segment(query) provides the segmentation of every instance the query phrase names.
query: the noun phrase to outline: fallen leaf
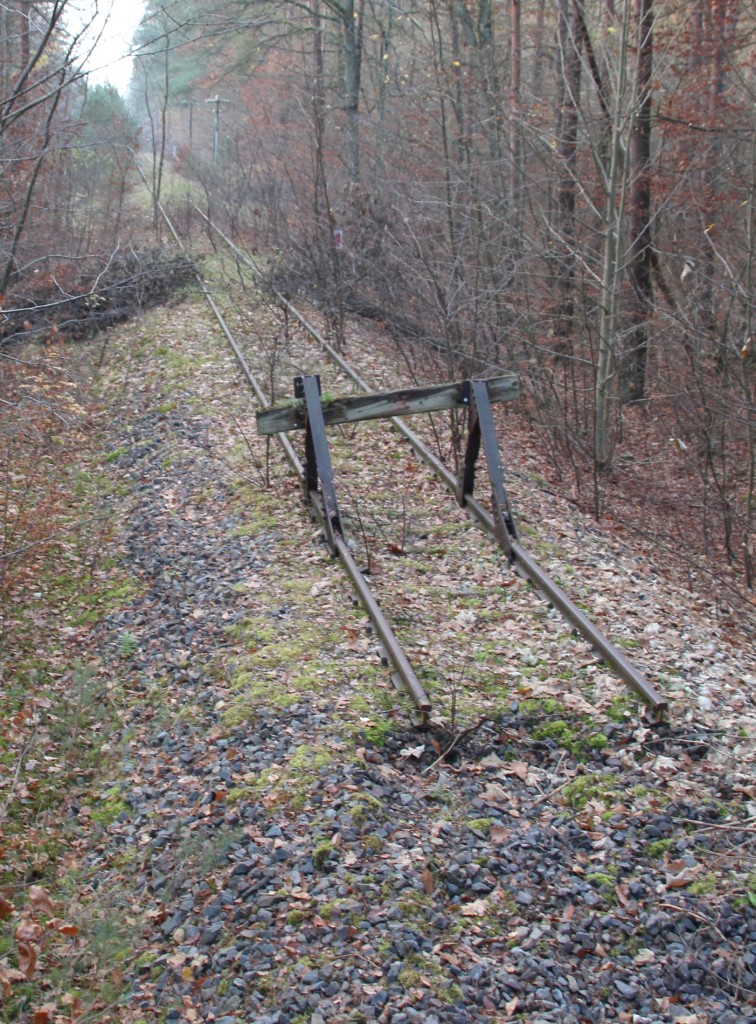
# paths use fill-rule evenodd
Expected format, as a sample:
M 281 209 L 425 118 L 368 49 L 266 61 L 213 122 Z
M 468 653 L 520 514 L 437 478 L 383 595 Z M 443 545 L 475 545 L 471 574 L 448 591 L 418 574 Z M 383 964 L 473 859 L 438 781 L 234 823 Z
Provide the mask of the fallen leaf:
M 641 948 L 634 958 L 633 962 L 639 965 L 643 965 L 651 963 L 656 959 L 656 955 L 652 950 L 645 948 Z
M 13 904 L 9 902 L 6 898 L 0 895 L 0 919 L 8 919 L 13 913 L 15 908 Z
M 428 867 L 425 867 L 421 873 L 421 878 L 425 893 L 428 895 L 432 894 L 435 888 L 435 881 L 432 873 Z
M 508 795 L 504 787 L 497 783 L 488 783 L 485 787 L 481 795 L 481 800 L 486 803 L 491 804 L 504 804 L 508 802 Z
M 482 899 L 478 899 L 462 906 L 460 912 L 463 916 L 470 917 L 478 917 L 483 916 L 488 912 L 489 906 L 488 900 Z
M 526 779 L 531 766 L 528 763 L 520 761 L 512 761 L 507 765 L 506 772 L 508 774 L 514 774 L 524 782 Z
M 48 1024 L 56 1012 L 57 1008 L 55 1004 L 47 1003 L 34 1011 L 33 1020 L 33 1024 Z
M 514 996 L 510 1001 L 505 1004 L 505 1012 L 507 1016 L 512 1017 L 515 1013 L 518 1007 L 519 1003 L 518 997 Z
M 673 889 L 685 887 L 693 882 L 700 873 L 701 867 L 702 866 L 698 865 L 694 867 L 685 867 L 675 874 L 668 874 L 666 878 L 666 886 Z
M 27 919 L 20 921 L 15 930 L 14 936 L 17 941 L 27 943 L 37 943 L 41 940 L 45 933 L 45 929 L 37 923 Z
M 505 766 L 506 762 L 497 755 L 493 753 L 481 759 L 479 763 L 481 767 L 488 767 L 497 768 Z M 439 748 L 439 753 L 441 752 Z
M 508 838 L 511 833 L 510 829 L 501 825 L 495 825 L 490 828 L 489 837 L 492 843 L 499 845 L 503 843 Z
M 37 948 L 32 944 L 25 942 L 17 942 L 17 954 L 18 968 L 24 976 L 25 980 L 31 980 L 35 970 L 37 961 Z

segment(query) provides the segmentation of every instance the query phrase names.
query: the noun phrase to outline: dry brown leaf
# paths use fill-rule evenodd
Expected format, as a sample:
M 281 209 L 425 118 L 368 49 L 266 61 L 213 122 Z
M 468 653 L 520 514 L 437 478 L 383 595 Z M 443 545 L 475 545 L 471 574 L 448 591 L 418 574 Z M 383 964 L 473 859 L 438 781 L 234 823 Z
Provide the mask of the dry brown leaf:
M 666 883 L 667 888 L 675 889 L 685 887 L 693 882 L 699 876 L 702 867 L 698 865 L 694 867 L 684 867 L 675 874 L 667 874 Z
M 487 767 L 498 768 L 503 767 L 507 764 L 504 760 L 494 753 L 492 753 L 481 759 L 479 763 L 480 767 Z
M 506 772 L 508 774 L 514 774 L 524 782 L 526 779 L 531 766 L 528 763 L 520 761 L 512 761 L 507 765 Z
M 481 795 L 482 801 L 489 804 L 505 804 L 508 800 L 508 795 L 504 787 L 497 783 L 488 783 L 485 787 Z
M 33 1016 L 33 1024 L 48 1024 L 55 1014 L 57 1009 L 56 1004 L 48 1003 L 35 1010 Z
M 25 980 L 31 980 L 35 970 L 37 961 L 37 946 L 26 942 L 17 942 L 17 955 L 18 967 L 20 971 L 24 976 Z
M 489 837 L 492 843 L 499 845 L 506 841 L 511 833 L 510 829 L 501 825 L 495 825 L 490 828 Z
M 432 894 L 435 888 L 435 881 L 432 873 L 428 867 L 425 867 L 421 873 L 421 878 L 425 893 L 428 895 Z
M 0 920 L 9 918 L 13 913 L 15 909 L 14 905 L 11 903 L 4 897 L 0 895 Z
M 463 916 L 470 917 L 479 917 L 483 916 L 488 912 L 489 906 L 488 900 L 482 899 L 478 899 L 462 906 L 460 912 Z
M 61 998 L 61 1003 L 66 1006 L 69 1006 L 71 1011 L 71 1016 L 73 1019 L 77 1019 L 82 1016 L 83 1010 L 83 1005 L 79 996 L 74 993 L 67 992 Z
M 28 919 L 23 919 L 17 926 L 14 933 L 15 938 L 18 942 L 33 943 L 37 943 L 41 940 L 45 933 L 45 929 L 37 923 Z
M 518 997 L 514 996 L 510 1001 L 505 1004 L 505 1012 L 507 1016 L 512 1017 L 515 1013 L 517 1009 L 519 1004 Z
M 31 885 L 28 892 L 29 899 L 35 911 L 43 913 L 51 918 L 55 917 L 55 909 L 51 898 L 48 892 L 42 886 Z

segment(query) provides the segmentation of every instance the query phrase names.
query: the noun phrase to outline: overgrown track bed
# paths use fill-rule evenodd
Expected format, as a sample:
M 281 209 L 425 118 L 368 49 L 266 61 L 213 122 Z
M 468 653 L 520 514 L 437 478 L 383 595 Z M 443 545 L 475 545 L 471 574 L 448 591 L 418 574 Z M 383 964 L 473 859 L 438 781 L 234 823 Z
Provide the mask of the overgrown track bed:
M 355 552 L 370 575 L 371 585 L 438 706 L 451 713 L 451 704 L 465 691 L 465 702 L 483 712 L 500 703 L 514 680 L 533 680 L 534 693 L 540 680 L 588 680 L 600 670 L 586 642 L 575 638 L 560 616 L 535 598 L 527 583 L 513 574 L 506 560 L 479 531 L 469 517 L 440 486 L 433 473 L 395 433 L 388 423 L 378 422 L 330 432 L 330 444 L 343 520 Z M 281 389 L 293 371 L 320 372 L 324 389 L 333 394 L 349 393 L 354 385 L 337 368 L 324 369 L 323 355 L 306 337 L 298 337 L 280 363 Z M 249 361 L 257 358 L 250 345 L 244 352 Z
M 563 664 L 572 677 L 561 681 L 537 663 L 545 628 L 557 648 L 562 625 L 503 565 L 501 581 L 514 619 L 501 643 L 501 691 L 477 693 L 464 677 L 437 709 L 441 722 L 428 737 L 413 732 L 347 584 L 299 503 L 299 485 L 277 456 L 266 471 L 266 444 L 256 436 L 251 398 L 202 301 L 155 312 L 116 334 L 106 347 L 98 387 L 106 435 L 94 456 L 112 515 L 101 545 L 130 588 L 93 608 L 95 620 L 65 621 L 65 666 L 49 661 L 65 695 L 30 752 L 38 779 L 67 720 L 66 665 L 74 665 L 94 722 L 87 735 L 87 761 L 101 746 L 105 766 L 95 774 L 75 773 L 56 820 L 48 804 L 39 813 L 50 863 L 36 857 L 2 891 L 15 908 L 4 929 L 0 968 L 16 967 L 14 936 L 30 878 L 52 890 L 62 915 L 82 928 L 76 940 L 57 939 L 40 950 L 36 984 L 13 981 L 7 1017 L 25 1022 L 43 1001 L 71 1016 L 60 996 L 91 983 L 108 995 L 87 1012 L 92 1020 L 290 1024 L 368 1021 L 474 1024 L 512 1020 L 558 1024 L 636 1020 L 670 1024 L 682 1014 L 703 1023 L 745 1024 L 753 991 L 753 786 L 746 764 L 750 706 L 734 699 L 743 681 L 743 652 L 691 601 L 542 493 L 530 510 L 531 477 L 515 478 L 519 517 L 538 556 L 569 563 L 591 606 L 599 571 L 607 606 L 620 614 L 629 570 L 647 599 L 628 633 L 654 658 L 710 685 L 717 718 L 687 722 L 686 678 L 674 677 L 671 724 L 656 732 L 638 723 L 635 702 L 599 667 Z M 476 644 L 474 626 L 457 615 L 477 615 L 485 632 L 502 620 L 502 603 L 486 605 L 496 553 L 460 512 L 448 533 L 438 532 L 456 509 L 419 470 L 401 488 L 433 533 L 434 550 L 395 515 L 398 502 L 366 490 L 357 507 L 376 510 L 370 533 L 376 567 L 403 640 L 451 659 L 450 643 Z M 227 308 L 248 309 L 238 330 L 250 353 L 283 333 L 279 314 L 248 294 L 229 295 Z M 434 637 L 416 606 L 431 575 L 446 577 L 448 639 Z M 360 366 L 370 380 L 395 372 L 376 345 Z M 39 789 L 31 787 L 14 808 L 20 828 Z M 685 622 L 690 662 L 675 654 L 677 623 Z M 349 438 L 339 436 L 347 485 L 353 488 Z M 291 338 L 293 361 L 303 371 L 307 341 Z M 59 640 L 53 615 L 36 645 Z M 66 963 L 87 974 L 63 983 Z M 485 662 L 468 660 L 485 685 Z M 357 523 L 355 554 L 366 558 Z M 438 760 L 461 729 L 454 751 Z M 362 425 L 353 443 L 368 444 Z M 89 957 L 99 941 L 100 967 Z M 537 650 L 528 631 L 539 626 Z
M 663 696 L 602 633 L 526 550 L 521 543 L 500 475 L 498 445 L 490 412 L 480 409 L 481 423 L 487 419 L 491 426 L 484 428 L 482 440 L 493 446 L 496 465 L 491 470 L 492 505 L 500 507 L 499 542 L 517 571 L 537 586 L 543 595 L 613 668 L 624 682 L 633 688 L 659 717 L 667 705 Z M 296 370 L 313 358 L 309 351 L 293 351 L 290 319 L 294 322 L 301 338 L 315 343 L 320 362 L 329 362 L 338 387 L 345 375 L 350 383 L 363 391 L 369 388 L 360 375 L 288 299 L 276 292 L 275 299 L 284 318 L 285 345 L 283 353 L 279 351 L 281 338 L 274 338 L 262 354 L 259 349 L 243 352 L 207 287 L 203 284 L 205 294 L 226 335 L 259 402 L 265 407 L 275 401 L 281 375 L 292 369 L 292 380 L 312 379 L 316 371 Z M 409 507 L 404 493 L 400 494 L 401 508 L 394 510 L 393 518 L 403 522 L 400 540 L 392 539 L 370 509 L 373 522 L 366 529 L 365 520 L 369 506 L 359 504 L 363 496 L 376 497 L 389 484 L 412 476 L 415 470 L 407 467 L 407 458 L 395 449 L 390 451 L 384 423 L 378 450 L 395 463 L 372 459 L 370 469 L 376 468 L 377 476 L 361 468 L 357 448 L 351 462 L 353 471 L 362 486 L 362 493 L 349 492 L 352 509 L 352 524 L 361 538 L 366 571 L 372 574 L 373 550 L 377 539 L 371 526 L 378 528 L 383 546 L 395 555 L 406 556 L 412 528 L 422 540 L 428 538 L 427 523 L 417 508 Z M 426 717 L 430 702 L 371 593 L 344 540 L 346 516 L 337 517 L 338 485 L 332 493 L 333 484 L 347 485 L 343 474 L 337 474 L 337 479 L 317 496 L 313 490 L 311 496 L 328 536 L 329 547 L 345 564 L 383 642 L 385 651 L 398 671 L 397 677 Z M 438 455 L 403 423 L 394 417 L 389 423 L 456 496 L 461 492 L 461 470 L 451 471 L 443 463 L 443 449 L 448 447 L 458 468 L 462 458 L 465 425 L 457 411 L 430 425 L 431 437 L 439 451 Z M 240 262 L 239 266 L 256 281 L 264 278 L 258 266 L 195 206 L 195 210 L 202 216 L 213 238 L 219 238 Z M 312 488 L 320 487 L 316 458 L 330 463 L 329 443 L 321 428 L 311 435 L 308 427 L 308 444 L 312 439 Z M 488 661 L 485 651 L 495 650 L 490 645 L 461 659 L 459 647 L 446 619 L 440 620 L 436 614 L 434 626 L 442 622 L 446 641 L 451 640 L 455 648 L 455 672 L 461 676 L 465 660 Z M 493 535 L 497 533 L 496 520 L 489 510 L 471 493 L 466 495 L 465 504 Z M 288 459 L 304 482 L 305 473 L 289 439 L 278 433 Z M 342 424 L 342 433 L 354 440 L 355 426 Z M 260 383 L 263 372 L 270 390 L 270 399 L 266 398 Z M 460 614 L 455 621 L 473 625 L 473 617 Z M 468 382 L 469 400 L 475 407 L 474 386 Z M 416 554 L 425 554 L 422 546 L 412 545 Z M 323 502 L 334 507 L 324 516 Z M 375 438 L 369 438 L 367 449 L 375 448 Z M 480 476 L 486 460 L 484 456 L 477 471 Z M 484 387 L 479 399 L 488 403 Z M 430 573 L 429 565 L 423 565 L 420 572 Z M 328 396 L 323 396 L 324 409 L 328 409 Z M 167 216 L 166 222 L 179 240 Z M 260 366 L 261 353 L 267 365 Z M 392 388 L 396 389 L 398 381 L 392 380 Z M 324 520 L 333 518 L 334 526 Z M 319 445 L 323 452 L 316 456 Z
M 754 996 L 754 789 L 748 765 L 753 692 L 747 664 L 751 643 L 712 622 L 707 610 L 648 571 L 641 552 L 628 550 L 543 492 L 513 452 L 510 494 L 527 545 L 591 608 L 651 674 L 666 665 L 671 724 L 652 729 L 638 722 L 636 702 L 497 555 L 494 549 L 390 434 L 340 431 L 335 435 L 342 512 L 348 513 L 355 557 L 367 564 L 404 644 L 437 674 L 436 727 L 427 737 L 413 732 L 342 574 L 298 503 L 299 485 L 283 461 L 256 434 L 250 395 L 205 308 L 197 302 L 151 315 L 105 353 L 103 392 L 118 398 L 107 472 L 126 502 L 120 534 L 137 593 L 95 627 L 102 665 L 94 668 L 118 709 L 108 778 L 76 794 L 81 842 L 77 859 L 102 894 L 133 887 L 123 906 L 144 911 L 119 969 L 128 995 L 101 1015 L 128 1023 L 161 1021 L 283 1024 L 368 1022 L 441 1024 L 629 1022 L 746 1024 Z M 293 372 L 324 371 L 321 357 L 253 290 L 234 292 L 225 282 L 224 310 L 249 359 L 288 364 L 275 385 L 288 398 Z M 348 356 L 378 389 L 395 383 L 396 355 L 353 340 Z M 369 476 L 353 470 L 354 445 Z M 491 593 L 492 573 L 500 572 L 501 594 Z M 545 662 L 551 648 L 563 680 Z
M 219 348 L 208 358 L 177 319 L 160 325 L 168 352 L 155 360 L 143 350 L 141 368 L 156 386 L 150 403 L 168 401 L 158 365 L 171 362 L 171 391 L 183 376 L 178 407 L 145 424 L 134 448 L 147 454 L 132 465 L 145 502 L 132 523 L 134 556 L 155 583 L 144 601 L 110 627 L 134 634 L 141 650 L 130 657 L 137 679 L 150 679 L 167 664 L 176 706 L 162 707 L 152 685 L 143 727 L 133 718 L 128 780 L 120 792 L 129 812 L 107 830 L 120 858 L 130 853 L 153 920 L 133 983 L 136 1010 L 144 1019 L 223 1019 L 229 1023 L 375 1020 L 453 1024 L 516 1019 L 571 1024 L 638 1018 L 671 1024 L 681 1012 L 705 1022 L 745 1023 L 754 980 L 746 956 L 755 923 L 748 901 L 754 834 L 747 816 L 748 789 L 715 758 L 714 735 L 690 724 L 653 732 L 637 725 L 623 691 L 607 678 L 619 698 L 598 731 L 594 710 L 572 680 L 557 680 L 536 665 L 501 657 L 511 673 L 479 695 L 464 678 L 440 707 L 448 726 L 454 697 L 458 727 L 489 720 L 463 738 L 445 762 L 442 729 L 427 741 L 409 732 L 358 609 L 349 609 L 349 589 L 296 500 L 299 486 L 277 458 L 266 475 L 266 444 L 254 434 L 253 412 Z M 453 529 L 438 534 L 451 509 L 432 515 L 438 485 L 416 469 L 404 499 L 431 533 L 426 540 L 395 519 L 395 503 L 378 503 L 372 541 L 386 602 L 409 619 L 401 626 L 426 665 L 436 650 L 452 656 L 421 620 L 430 574 L 448 578 L 448 642 L 475 644 L 476 634 L 456 615 L 475 613 L 487 638 L 493 550 L 460 512 Z M 515 579 L 508 604 L 522 628 L 552 631 L 558 649 L 561 624 Z M 364 445 L 360 465 L 383 459 L 383 431 L 372 442 L 362 428 L 335 441 L 342 476 L 350 474 L 352 444 Z M 278 318 L 250 310 L 243 330 L 247 358 Z M 309 369 L 309 342 L 291 337 L 287 371 Z M 161 635 L 149 607 L 169 583 L 161 602 L 178 602 Z M 243 543 L 231 549 L 229 577 L 223 568 L 227 526 Z M 229 472 L 232 492 L 224 499 L 209 470 Z M 503 640 L 521 654 L 534 647 L 524 634 Z M 381 530 L 397 543 L 402 527 L 406 556 L 390 551 Z M 210 628 L 226 615 L 228 630 L 214 639 Z M 417 589 L 405 605 L 397 600 L 406 585 Z M 486 663 L 470 660 L 471 670 L 483 676 Z M 375 501 L 370 479 L 361 502 Z M 216 513 L 236 493 L 226 515 Z

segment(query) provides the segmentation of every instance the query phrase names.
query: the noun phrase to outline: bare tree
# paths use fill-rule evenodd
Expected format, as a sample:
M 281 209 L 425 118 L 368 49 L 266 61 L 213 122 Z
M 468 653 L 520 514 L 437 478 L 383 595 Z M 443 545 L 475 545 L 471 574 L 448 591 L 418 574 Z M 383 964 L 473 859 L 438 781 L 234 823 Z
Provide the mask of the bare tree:
M 654 303 L 652 273 L 653 247 L 651 224 L 651 191 L 652 171 L 651 148 L 653 72 L 653 42 L 654 0 L 633 0 L 636 36 L 635 99 L 634 119 L 630 135 L 629 162 L 630 189 L 629 206 L 630 253 L 628 270 L 631 287 L 629 321 L 621 367 L 621 400 L 626 403 L 643 400 L 645 394 L 646 364 L 649 343 L 647 321 L 653 310 Z

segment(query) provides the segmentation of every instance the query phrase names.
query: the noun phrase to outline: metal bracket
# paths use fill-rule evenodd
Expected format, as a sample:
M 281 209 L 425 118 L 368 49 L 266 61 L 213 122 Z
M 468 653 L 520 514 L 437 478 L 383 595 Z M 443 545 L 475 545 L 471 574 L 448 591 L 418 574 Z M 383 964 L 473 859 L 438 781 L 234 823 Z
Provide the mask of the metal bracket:
M 469 429 L 466 449 L 457 496 L 460 505 L 465 506 L 467 496 L 473 496 L 476 465 L 482 442 L 485 453 L 492 495 L 492 506 L 495 536 L 508 555 L 510 563 L 514 557 L 511 542 L 519 539 L 505 486 L 503 470 L 488 391 L 485 380 L 473 379 L 464 382 L 465 395 L 469 397 Z
M 336 534 L 343 539 L 343 530 L 335 490 L 334 477 L 320 399 L 320 377 L 308 375 L 294 379 L 295 398 L 304 399 L 305 409 L 305 442 L 304 487 L 306 499 L 313 500 L 313 495 L 319 496 L 322 504 L 326 544 L 331 555 L 337 556 Z
M 344 535 L 336 498 L 334 477 L 320 398 L 320 381 L 318 376 L 296 377 L 294 383 L 295 397 L 304 400 L 305 422 L 305 458 L 303 479 L 305 498 L 313 507 L 324 528 L 329 552 L 342 562 L 373 625 L 384 649 L 386 657 L 393 665 L 404 689 L 415 703 L 417 710 L 416 722 L 427 724 L 432 705 L 395 637 L 391 628 L 361 571 L 357 567 Z

